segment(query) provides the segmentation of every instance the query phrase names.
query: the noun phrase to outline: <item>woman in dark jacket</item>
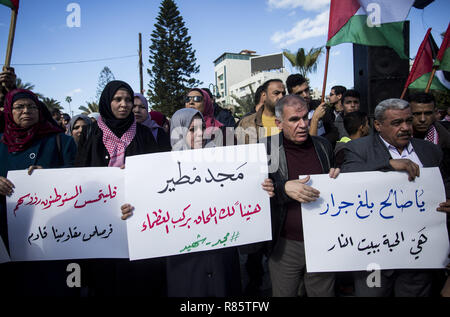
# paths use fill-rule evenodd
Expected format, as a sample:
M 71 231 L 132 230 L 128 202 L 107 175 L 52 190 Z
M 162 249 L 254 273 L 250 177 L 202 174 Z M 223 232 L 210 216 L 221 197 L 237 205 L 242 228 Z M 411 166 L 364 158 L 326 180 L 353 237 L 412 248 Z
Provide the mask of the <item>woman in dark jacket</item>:
M 236 296 L 241 294 L 241 287 L 239 257 L 237 248 L 233 247 L 228 248 L 167 257 L 167 285 L 169 297 L 215 297 Z M 204 138 L 204 132 L 206 128 L 206 123 L 200 111 L 190 108 L 177 110 L 173 116 L 171 122 L 171 139 L 172 151 L 178 151 L 210 147 L 214 147 L 214 142 L 209 141 Z M 122 219 L 127 219 L 132 213 L 133 207 L 129 204 L 122 205 Z
M 134 93 L 131 87 L 123 81 L 112 81 L 106 85 L 101 95 L 99 105 L 100 116 L 96 123 L 92 124 L 89 136 L 84 130 L 80 137 L 75 163 L 79 167 L 121 167 L 125 165 L 126 157 L 135 155 L 152 153 L 162 151 L 157 144 L 150 129 L 136 122 L 132 109 L 133 105 Z M 140 295 L 165 296 L 165 262 L 161 259 L 154 259 L 131 262 L 127 259 L 96 259 L 94 260 L 86 260 L 84 264 L 88 272 L 87 280 L 89 295 Z
M 44 104 L 40 102 L 34 93 L 28 90 L 17 89 L 8 93 L 5 98 L 4 121 L 6 130 L 0 136 L 0 234 L 8 247 L 7 214 L 5 196 L 12 193 L 14 184 L 6 178 L 8 171 L 26 169 L 31 167 L 48 168 L 64 168 L 73 166 L 76 150 L 76 145 L 72 138 L 64 134 L 64 132 L 52 118 L 50 113 Z M 73 293 L 67 287 L 66 282 L 67 272 L 63 262 L 50 261 L 48 262 L 28 262 L 3 264 L 0 268 L 0 275 L 5 274 L 10 278 L 12 283 L 7 290 L 9 294 L 28 295 L 59 295 Z M 3 291 L 5 286 L 3 276 L 1 278 Z

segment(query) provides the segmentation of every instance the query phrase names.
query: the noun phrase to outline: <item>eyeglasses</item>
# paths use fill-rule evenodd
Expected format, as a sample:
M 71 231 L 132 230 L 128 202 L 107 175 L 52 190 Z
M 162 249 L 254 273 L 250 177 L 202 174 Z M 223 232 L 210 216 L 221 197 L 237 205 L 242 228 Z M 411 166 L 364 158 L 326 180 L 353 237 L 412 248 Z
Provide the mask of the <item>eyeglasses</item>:
M 201 102 L 203 101 L 203 97 L 201 96 L 186 96 L 185 101 L 185 103 L 189 103 L 192 99 L 195 102 Z
M 19 112 L 23 112 L 26 107 L 29 111 L 34 111 L 38 110 L 38 107 L 34 104 L 21 104 L 17 105 L 14 105 L 12 109 Z

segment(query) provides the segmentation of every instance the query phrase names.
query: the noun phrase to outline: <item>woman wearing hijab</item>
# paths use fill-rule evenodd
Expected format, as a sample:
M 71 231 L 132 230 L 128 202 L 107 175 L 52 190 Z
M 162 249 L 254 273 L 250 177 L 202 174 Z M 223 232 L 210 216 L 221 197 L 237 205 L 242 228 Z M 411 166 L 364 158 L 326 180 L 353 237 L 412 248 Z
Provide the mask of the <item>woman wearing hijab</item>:
M 167 282 L 168 296 L 173 297 L 216 297 L 235 296 L 241 294 L 241 287 L 239 257 L 237 248 L 231 247 L 228 248 L 191 254 L 172 256 L 167 258 Z M 177 151 L 213 147 L 214 143 L 205 139 L 204 134 L 206 127 L 206 123 L 200 111 L 192 108 L 186 108 L 176 111 L 171 120 L 171 139 L 172 151 Z M 121 208 L 123 214 L 122 219 L 125 220 L 132 215 L 133 207 L 129 204 L 124 204 Z M 273 184 L 270 188 L 267 184 L 262 186 L 267 192 L 273 191 Z
M 9 92 L 5 97 L 4 119 L 5 125 L 5 131 L 0 137 L 0 233 L 6 246 L 8 243 L 8 237 L 6 211 L 6 197 L 12 194 L 15 185 L 6 178 L 8 171 L 27 169 L 31 172 L 33 168 L 64 168 L 73 166 L 76 150 L 76 145 L 72 138 L 64 134 L 63 129 L 58 126 L 52 118 L 50 113 L 44 104 L 40 102 L 33 92 L 23 89 L 16 89 Z M 66 266 L 60 264 L 63 262 L 34 262 L 10 263 L 8 277 L 13 282 L 9 290 L 12 294 L 33 295 L 37 291 L 39 295 L 59 295 L 68 290 L 66 283 Z
M 164 130 L 164 129 L 153 120 L 149 112 L 148 101 L 142 94 L 136 93 L 134 95 L 134 101 L 133 112 L 135 116 L 137 123 L 139 123 L 150 128 L 155 139 L 159 146 L 163 148 L 168 151 L 170 151 L 170 138 L 168 134 Z
M 100 115 L 97 120 L 97 122 L 92 124 L 90 136 L 87 139 L 87 135 L 84 131 L 80 136 L 79 147 L 75 162 L 76 166 L 84 167 L 93 166 L 99 167 L 103 166 L 120 167 L 125 164 L 125 158 L 128 156 L 158 152 L 162 151 L 156 142 L 150 129 L 136 122 L 135 117 L 132 111 L 134 94 L 132 89 L 126 82 L 116 80 L 108 83 L 105 87 L 100 97 L 99 108 Z
M 78 144 L 82 131 L 86 130 L 86 135 L 88 136 L 90 132 L 90 128 L 92 123 L 91 119 L 87 116 L 82 114 L 81 115 L 77 115 L 73 117 L 70 121 L 68 125 L 68 129 L 67 134 L 70 136 L 72 136 L 76 144 Z
M 99 106 L 100 117 L 98 117 L 97 122 L 92 124 L 89 136 L 83 131 L 80 137 L 75 165 L 81 167 L 123 167 L 127 156 L 160 152 L 161 148 L 157 144 L 150 129 L 136 122 L 135 116 L 132 111 L 134 95 L 132 88 L 125 82 L 116 80 L 108 83 L 105 87 L 100 97 Z M 131 262 L 127 259 L 97 259 L 84 261 L 87 269 L 88 291 L 90 296 L 101 295 L 138 295 L 161 296 L 165 290 L 165 282 L 163 278 L 165 274 L 165 262 L 161 259 L 154 259 Z
M 164 114 L 160 112 L 152 110 L 151 112 L 150 110 L 150 115 L 152 119 L 153 120 L 160 126 L 161 126 L 168 135 L 170 134 L 170 122 Z
M 193 108 L 201 112 L 204 118 L 206 124 L 206 128 L 205 133 L 206 138 L 213 140 L 216 146 L 235 145 L 234 130 L 232 130 L 232 133 L 226 133 L 226 127 L 222 123 L 215 119 L 214 114 L 214 107 L 213 102 L 209 94 L 204 89 L 194 88 L 189 91 L 185 99 L 185 108 Z
M 237 248 L 232 247 L 223 249 L 169 257 L 167 259 L 167 279 L 168 295 L 171 297 L 215 297 L 236 296 L 241 294 L 241 287 L 239 257 Z M 207 122 L 199 110 L 191 108 L 187 108 L 176 111 L 171 120 L 171 142 L 173 151 L 202 148 L 207 147 L 214 146 L 213 142 L 208 142 L 203 135 L 207 128 Z

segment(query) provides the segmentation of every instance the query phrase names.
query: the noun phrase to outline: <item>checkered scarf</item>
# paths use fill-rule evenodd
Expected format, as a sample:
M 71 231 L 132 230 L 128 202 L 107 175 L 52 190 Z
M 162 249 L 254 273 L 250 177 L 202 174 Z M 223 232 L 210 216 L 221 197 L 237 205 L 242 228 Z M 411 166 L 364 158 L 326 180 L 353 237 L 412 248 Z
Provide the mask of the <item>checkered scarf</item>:
M 124 133 L 120 139 L 113 133 L 103 121 L 100 116 L 97 121 L 99 127 L 103 133 L 103 142 L 110 156 L 109 167 L 121 167 L 125 162 L 125 153 L 126 149 L 131 142 L 134 138 L 136 134 L 136 119 L 133 123 L 129 129 Z
M 431 125 L 427 132 L 425 139 L 435 144 L 438 144 L 439 138 L 437 131 L 434 125 Z

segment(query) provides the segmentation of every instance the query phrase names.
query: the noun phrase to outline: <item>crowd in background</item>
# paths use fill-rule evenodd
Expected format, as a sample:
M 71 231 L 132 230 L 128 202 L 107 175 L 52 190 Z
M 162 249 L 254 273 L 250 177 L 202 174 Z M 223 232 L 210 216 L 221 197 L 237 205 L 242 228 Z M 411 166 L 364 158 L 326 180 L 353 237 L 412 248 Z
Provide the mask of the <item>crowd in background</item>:
M 275 79 L 267 81 L 256 90 L 254 97 L 254 110 L 237 119 L 230 111 L 219 106 L 208 88 L 187 89 L 184 108 L 167 115 L 151 110 L 145 96 L 134 92 L 128 83 L 117 80 L 108 83 L 101 94 L 98 113 L 71 116 L 56 109 L 50 112 L 32 91 L 16 88 L 14 69 L 0 73 L 1 94 L 0 141 L 0 235 L 8 247 L 8 232 L 6 214 L 6 196 L 11 195 L 15 185 L 6 177 L 9 170 L 27 169 L 30 174 L 36 169 L 46 168 L 95 167 L 125 167 L 126 157 L 142 154 L 261 142 L 267 145 L 274 138 L 279 139 L 280 148 L 267 148 L 268 158 L 276 155 L 280 163 L 261 186 L 271 198 L 272 242 L 163 258 L 134 261 L 111 259 L 78 260 L 84 273 L 82 287 L 72 290 L 66 286 L 66 261 L 16 262 L 0 265 L 0 290 L 13 294 L 66 295 L 70 296 L 135 295 L 190 297 L 203 296 L 437 296 L 450 294 L 446 270 L 383 270 L 381 288 L 371 289 L 365 284 L 368 272 L 307 273 L 301 214 L 301 205 L 316 200 L 319 196 L 317 189 L 307 185 L 308 178 L 298 179 L 299 175 L 328 174 L 334 179 L 342 172 L 379 171 L 405 171 L 410 181 L 419 176 L 421 167 L 439 167 L 446 187 L 447 200 L 436 207 L 436 212 L 450 212 L 450 105 L 445 112 L 439 110 L 433 95 L 429 93 L 411 93 L 406 100 L 388 99 L 378 104 L 372 117 L 360 110 L 361 97 L 358 91 L 341 86 L 332 86 L 327 103 L 311 99 L 309 81 L 299 74 L 290 75 L 285 82 Z M 133 201 L 122 205 L 122 220 L 133 214 Z

